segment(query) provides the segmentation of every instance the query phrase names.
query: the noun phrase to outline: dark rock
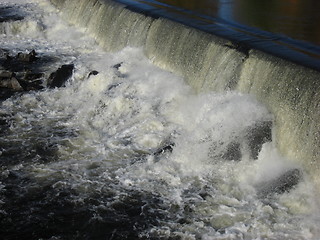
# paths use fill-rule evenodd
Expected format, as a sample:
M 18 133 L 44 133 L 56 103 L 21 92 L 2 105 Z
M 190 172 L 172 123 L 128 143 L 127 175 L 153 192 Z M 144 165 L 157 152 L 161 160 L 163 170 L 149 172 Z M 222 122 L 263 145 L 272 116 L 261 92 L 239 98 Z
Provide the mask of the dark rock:
M 18 73 L 18 77 L 14 72 L 8 71 L 4 71 L 0 72 L 0 87 L 3 88 L 7 88 L 12 90 L 13 91 L 23 91 L 38 90 L 43 88 L 42 83 L 44 82 L 41 80 L 36 80 L 39 78 L 44 76 L 44 74 L 42 73 L 36 73 L 26 72 L 23 77 L 23 79 L 18 78 L 19 74 L 22 75 L 22 73 Z
M 23 88 L 20 84 L 18 80 L 14 77 L 12 77 L 7 79 L 1 80 L 0 81 L 0 87 L 3 88 L 8 88 L 14 91 L 22 91 L 23 89 Z
M 4 58 L 0 59 L 0 62 L 3 67 L 7 70 L 14 72 L 22 72 L 26 70 L 27 69 L 33 68 L 37 68 L 39 64 L 35 64 L 36 60 L 40 59 L 36 56 L 37 54 L 35 50 L 33 50 L 28 53 L 24 53 L 20 52 L 15 56 L 10 56 L 9 52 L 3 52 L 5 53 Z
M 44 87 L 42 86 L 43 82 L 42 80 L 28 81 L 23 80 L 19 80 L 19 82 L 22 87 L 24 91 L 39 90 L 43 89 Z
M 292 169 L 283 173 L 279 176 L 274 179 L 270 180 L 271 181 L 264 182 L 256 186 L 258 196 L 262 198 L 270 196 L 274 194 L 282 194 L 286 192 L 288 192 L 299 183 L 302 179 L 303 175 L 301 170 L 297 169 Z
M 30 52 L 26 54 L 27 53 L 23 53 L 19 52 L 16 57 L 17 60 L 19 61 L 26 62 L 30 62 L 28 63 L 36 61 L 37 59 L 35 50 L 33 50 L 31 51 Z
M 91 71 L 88 75 L 88 79 L 91 75 L 95 75 L 94 76 L 99 74 L 99 72 L 95 70 Z
M 123 62 L 116 64 L 113 66 L 112 67 L 118 70 L 120 70 L 118 69 L 122 66 Z
M 15 72 L 19 79 L 30 80 L 38 79 L 39 78 L 43 78 L 43 72 L 47 71 L 48 67 L 59 61 L 59 58 L 55 56 L 50 56 L 42 55 L 39 58 L 37 54 L 34 50 L 28 53 L 20 53 L 16 55 L 11 54 L 8 50 L 4 49 L 0 49 L 0 64 L 1 68 L 7 71 Z
M 163 154 L 167 152 L 171 152 L 170 153 L 173 151 L 173 147 L 176 145 L 174 143 L 170 143 L 170 144 L 164 146 L 156 150 L 153 154 L 153 155 L 157 156 Z
M 39 90 L 44 88 L 43 85 L 44 73 L 35 73 L 31 71 L 27 71 L 23 74 L 22 79 L 19 80 L 20 85 L 22 86 L 25 91 L 35 90 Z
M 249 127 L 242 132 L 237 136 L 231 142 L 226 145 L 222 151 L 218 154 L 222 159 L 227 160 L 240 161 L 246 150 L 251 158 L 256 160 L 262 148 L 262 144 L 272 141 L 272 121 L 260 121 Z M 214 151 L 218 148 L 214 148 L 213 147 Z
M 73 73 L 74 66 L 73 64 L 70 64 L 66 65 L 62 65 L 58 70 L 50 74 L 47 84 L 47 86 L 50 88 L 61 87 L 65 85 L 66 81 L 71 77 Z
M 47 69 L 48 65 L 59 60 L 56 58 L 45 56 L 38 58 L 35 50 L 33 50 L 28 53 L 24 53 L 20 52 L 16 55 L 10 55 L 10 51 L 6 49 L 0 49 L 0 65 L 3 70 L 0 73 L 0 84 L 1 92 L 0 100 L 4 100 L 18 92 L 43 89 L 43 88 L 45 74 L 42 72 Z M 48 87 L 59 87 L 63 85 L 68 78 L 72 75 L 73 65 L 64 65 L 55 72 L 50 75 L 50 79 L 48 81 Z
M 26 71 L 23 77 L 24 80 L 28 81 L 40 79 L 44 77 L 44 73 L 34 73 L 30 71 Z
M 15 77 L 15 73 L 10 71 L 3 71 L 1 72 L 0 73 L 0 80 L 5 79 L 9 79 L 13 77 Z

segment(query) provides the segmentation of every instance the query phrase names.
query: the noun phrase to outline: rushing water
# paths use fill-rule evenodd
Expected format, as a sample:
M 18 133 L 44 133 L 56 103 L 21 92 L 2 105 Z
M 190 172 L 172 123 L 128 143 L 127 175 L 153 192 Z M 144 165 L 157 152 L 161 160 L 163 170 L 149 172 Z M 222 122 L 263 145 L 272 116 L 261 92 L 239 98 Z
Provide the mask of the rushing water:
M 252 97 L 234 92 L 195 94 L 182 78 L 155 66 L 145 57 L 141 49 L 128 47 L 116 53 L 106 53 L 82 30 L 67 25 L 60 17 L 58 12 L 45 0 L 19 0 L 9 1 L 1 0 L 0 9 L 7 14 L 5 21 L 1 23 L 1 48 L 13 54 L 35 49 L 40 59 L 50 59 L 41 68 L 47 77 L 62 64 L 75 64 L 74 74 L 65 87 L 18 93 L 1 103 L 0 168 L 0 236 L 4 239 L 212 239 L 318 239 L 320 219 L 312 184 L 305 173 L 300 183 L 283 191 L 270 190 L 260 191 L 268 183 L 279 184 L 273 180 L 290 169 L 302 168 L 279 154 L 272 141 L 267 141 L 258 149 L 257 156 L 246 141 L 259 125 L 272 122 L 273 116 L 258 102 Z M 88 75 L 92 70 L 99 71 L 97 75 Z

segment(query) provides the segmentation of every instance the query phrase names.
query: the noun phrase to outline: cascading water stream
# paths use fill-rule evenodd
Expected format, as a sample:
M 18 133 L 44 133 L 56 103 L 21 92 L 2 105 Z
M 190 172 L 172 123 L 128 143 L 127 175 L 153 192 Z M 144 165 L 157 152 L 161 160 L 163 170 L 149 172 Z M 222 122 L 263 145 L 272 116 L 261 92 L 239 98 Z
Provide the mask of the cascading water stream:
M 212 41 L 215 37 L 199 33 L 191 29 L 176 29 L 176 34 L 157 36 L 163 32 L 175 25 L 162 19 L 155 20 L 136 13 L 134 22 L 126 10 L 113 3 L 107 6 L 95 1 L 70 1 L 66 13 L 76 23 L 78 19 L 95 30 L 92 36 L 87 30 L 70 26 L 61 19 L 60 13 L 45 0 L 16 0 L 12 2 L 1 1 L 0 9 L 20 9 L 22 17 L 1 23 L 1 72 L 6 71 L 9 56 L 17 58 L 19 52 L 37 51 L 37 60 L 33 63 L 25 63 L 24 67 L 36 66 L 31 70 L 43 73 L 41 90 L 19 91 L 0 103 L 0 168 L 0 235 L 4 239 L 316 239 L 320 236 L 317 200 L 311 175 L 304 169 L 304 165 L 280 155 L 277 146 L 278 134 L 274 135 L 279 119 L 253 96 L 235 91 L 249 84 L 240 73 L 250 71 L 249 66 L 241 67 L 237 59 L 243 61 L 248 57 L 223 43 L 217 47 Z M 47 80 L 58 67 L 74 65 L 72 76 L 62 88 L 46 88 Z M 94 41 L 106 35 L 110 43 L 100 44 L 111 52 L 105 51 Z M 106 33 L 104 28 L 110 23 L 102 17 L 113 19 L 114 23 Z M 120 26 L 133 29 L 128 35 L 119 30 Z M 259 91 L 258 82 L 252 82 L 250 88 Z M 211 83 L 199 81 L 210 76 L 215 80 Z M 20 69 L 15 75 L 18 77 L 28 69 Z M 192 54 L 179 46 L 187 45 Z M 203 88 L 220 90 L 199 92 Z M 160 68 L 170 68 L 171 72 Z

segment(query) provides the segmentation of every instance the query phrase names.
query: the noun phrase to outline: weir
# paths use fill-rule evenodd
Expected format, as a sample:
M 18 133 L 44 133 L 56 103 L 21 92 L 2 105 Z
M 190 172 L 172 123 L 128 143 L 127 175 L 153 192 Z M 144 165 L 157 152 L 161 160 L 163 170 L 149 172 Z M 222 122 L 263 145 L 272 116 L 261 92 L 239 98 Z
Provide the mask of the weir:
M 84 28 L 107 51 L 117 51 L 127 46 L 142 47 L 147 57 L 152 60 L 154 64 L 184 77 L 188 83 L 196 92 L 215 91 L 237 91 L 253 95 L 266 106 L 273 113 L 275 125 L 273 130 L 276 144 L 281 153 L 287 157 L 302 164 L 320 190 L 320 133 L 320 75 L 319 71 L 300 65 L 262 51 L 244 46 L 225 39 L 162 17 L 160 10 L 151 14 L 143 9 L 132 11 L 122 4 L 107 0 L 50 0 L 62 12 L 64 17 L 71 23 Z

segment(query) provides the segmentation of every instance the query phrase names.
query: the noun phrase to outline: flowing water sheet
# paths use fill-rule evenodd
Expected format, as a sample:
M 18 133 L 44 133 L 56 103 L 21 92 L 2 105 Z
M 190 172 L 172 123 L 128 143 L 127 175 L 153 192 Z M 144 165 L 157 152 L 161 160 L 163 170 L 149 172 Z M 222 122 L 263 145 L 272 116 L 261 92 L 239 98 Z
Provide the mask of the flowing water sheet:
M 281 156 L 276 149 L 272 133 L 273 117 L 268 110 L 252 97 L 234 92 L 197 94 L 186 84 L 183 78 L 154 66 L 144 55 L 142 49 L 127 47 L 115 53 L 105 53 L 85 31 L 66 24 L 55 9 L 46 0 L 1 0 L 0 5 L 1 20 L 0 24 L 1 36 L 0 40 L 2 72 L 13 68 L 18 79 L 21 74 L 39 73 L 42 88 L 16 92 L 0 101 L 0 236 L 4 239 L 239 239 L 319 239 L 319 209 L 316 203 L 312 184 L 300 166 Z M 63 87 L 47 87 L 49 80 L 62 65 L 74 66 L 72 75 Z M 36 60 L 30 63 L 17 64 L 18 52 L 28 55 L 34 49 L 36 53 Z

